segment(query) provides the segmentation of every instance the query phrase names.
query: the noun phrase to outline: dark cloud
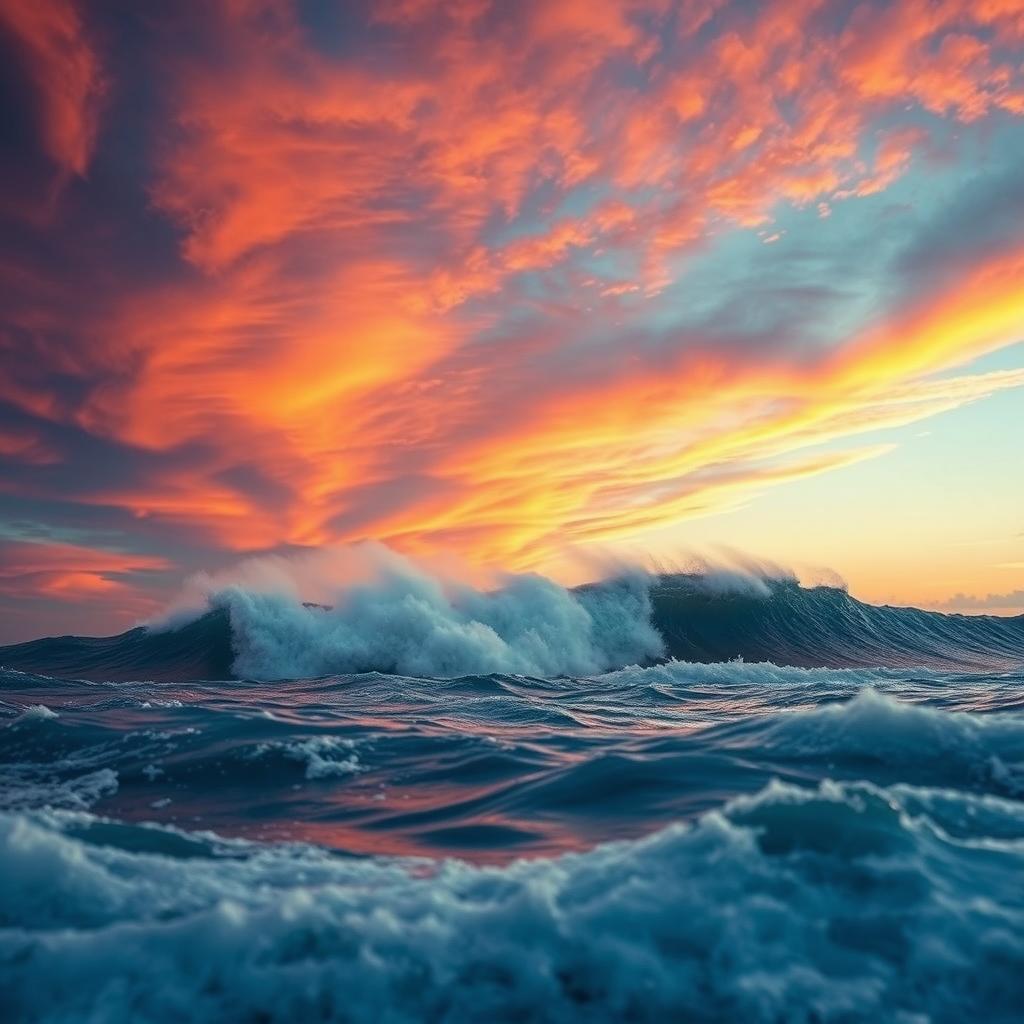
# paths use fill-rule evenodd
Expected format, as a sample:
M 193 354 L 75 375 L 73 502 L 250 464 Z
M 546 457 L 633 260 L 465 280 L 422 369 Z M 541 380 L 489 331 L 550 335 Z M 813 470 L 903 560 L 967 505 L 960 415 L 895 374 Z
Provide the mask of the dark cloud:
M 948 600 L 936 606 L 942 610 L 962 612 L 1001 611 L 1019 611 L 1024 610 L 1024 589 L 1019 589 L 1004 593 L 990 593 L 983 596 L 958 593 Z
M 1012 153 L 1007 166 L 995 172 L 975 175 L 957 185 L 955 194 L 941 211 L 924 223 L 894 261 L 893 268 L 913 288 L 929 289 L 949 285 L 995 252 L 1019 245 L 1024 224 L 1024 175 L 1020 172 L 1024 161 L 1024 144 L 1013 159 Z

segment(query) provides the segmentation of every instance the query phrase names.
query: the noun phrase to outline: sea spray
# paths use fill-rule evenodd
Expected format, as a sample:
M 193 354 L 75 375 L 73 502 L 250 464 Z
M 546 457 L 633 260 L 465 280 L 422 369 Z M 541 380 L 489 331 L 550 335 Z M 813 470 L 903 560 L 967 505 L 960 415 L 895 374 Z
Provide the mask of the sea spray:
M 473 673 L 501 672 L 537 676 L 590 675 L 635 662 L 649 661 L 663 654 L 663 640 L 652 624 L 648 579 L 639 574 L 573 592 L 537 575 L 508 577 L 501 588 L 486 592 L 464 585 L 446 585 L 421 573 L 404 572 L 343 592 L 331 608 L 312 607 L 283 594 L 250 592 L 234 586 L 211 597 L 212 606 L 228 610 L 236 654 L 234 673 L 256 679 L 279 679 L 373 670 L 423 676 L 455 676 Z

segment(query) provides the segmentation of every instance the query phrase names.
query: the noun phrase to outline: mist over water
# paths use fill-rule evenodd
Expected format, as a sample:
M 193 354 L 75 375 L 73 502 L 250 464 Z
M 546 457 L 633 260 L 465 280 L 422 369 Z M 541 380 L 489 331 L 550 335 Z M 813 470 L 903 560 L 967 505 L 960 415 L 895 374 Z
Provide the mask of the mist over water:
M 483 586 L 377 555 L 313 586 L 271 563 L 247 568 L 247 578 L 204 580 L 187 611 L 115 638 L 39 641 L 0 652 L 0 859 L 0 991 L 16 1021 L 575 1021 L 1018 1020 L 1024 987 L 1024 619 L 969 618 L 865 605 L 837 587 L 802 587 L 782 573 L 625 574 L 573 590 L 536 576 L 508 577 Z

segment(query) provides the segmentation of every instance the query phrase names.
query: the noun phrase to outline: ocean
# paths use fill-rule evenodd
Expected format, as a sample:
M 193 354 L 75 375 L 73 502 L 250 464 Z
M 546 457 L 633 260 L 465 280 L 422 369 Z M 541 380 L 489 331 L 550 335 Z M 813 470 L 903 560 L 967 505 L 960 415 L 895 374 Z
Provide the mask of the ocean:
M 19 1022 L 578 1021 L 907 1022 L 1020 1021 L 1024 1012 L 1024 618 L 954 616 L 863 604 L 836 587 L 802 587 L 790 580 L 632 575 L 570 592 L 538 577 L 521 577 L 490 593 L 407 579 L 355 590 L 332 608 L 230 587 L 211 597 L 208 608 L 110 638 L 56 638 L 0 649 L 0 1019 Z

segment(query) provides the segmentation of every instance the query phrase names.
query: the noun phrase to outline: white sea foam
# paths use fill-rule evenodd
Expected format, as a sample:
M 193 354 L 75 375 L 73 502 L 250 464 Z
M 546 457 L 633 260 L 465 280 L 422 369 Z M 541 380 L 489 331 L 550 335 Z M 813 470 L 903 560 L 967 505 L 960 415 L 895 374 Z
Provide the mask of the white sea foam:
M 340 859 L 306 848 L 240 848 L 232 858 L 172 856 L 89 841 L 80 815 L 66 834 L 55 817 L 0 816 L 0 985 L 14 1019 L 25 1022 L 297 1021 L 663 1021 L 949 1021 L 973 1018 L 1009 1024 L 1024 1003 L 1024 907 L 1019 882 L 1024 856 L 1020 840 L 954 838 L 929 821 L 912 791 L 826 783 L 815 792 L 775 785 L 689 827 L 674 826 L 646 840 L 609 845 L 587 853 L 493 869 Z M 986 822 L 1015 815 L 1020 832 L 1022 811 L 1006 803 L 975 817 Z M 966 808 L 974 797 L 947 794 Z M 168 833 L 168 848 L 183 841 Z
M 35 720 L 42 721 L 55 719 L 59 717 L 59 714 L 43 704 L 38 704 L 26 707 L 21 716 L 23 720 Z
M 271 741 L 258 744 L 252 752 L 252 756 L 263 757 L 272 752 L 278 751 L 290 760 L 304 762 L 306 779 L 324 779 L 355 774 L 363 770 L 355 749 L 356 743 L 340 737 L 325 735 L 298 740 L 284 741 Z
M 761 686 L 769 692 L 777 686 L 802 686 L 818 689 L 826 685 L 837 684 L 844 687 L 860 687 L 888 679 L 906 680 L 906 670 L 879 668 L 809 668 L 777 665 L 769 662 L 746 662 L 738 660 L 711 663 L 676 661 L 645 667 L 632 665 L 606 673 L 602 677 L 602 681 L 628 683 L 709 684 L 726 687 L 737 684 Z M 925 669 L 916 669 L 915 675 L 921 677 L 938 674 Z
M 8 810 L 43 807 L 74 809 L 88 809 L 100 800 L 115 793 L 118 788 L 118 776 L 116 771 L 106 768 L 86 772 L 63 779 L 35 765 L 5 766 L 3 778 L 0 782 L 0 808 Z
M 591 674 L 661 655 L 663 642 L 650 620 L 649 580 L 639 573 L 574 593 L 544 577 L 528 575 L 506 577 L 501 587 L 490 592 L 431 577 L 406 561 L 393 559 L 382 566 L 377 580 L 339 593 L 331 608 L 309 607 L 287 594 L 230 587 L 211 596 L 211 604 L 229 611 L 236 654 L 234 669 L 238 674 L 257 679 L 279 679 L 379 669 L 408 675 L 452 676 L 496 672 L 542 676 Z

